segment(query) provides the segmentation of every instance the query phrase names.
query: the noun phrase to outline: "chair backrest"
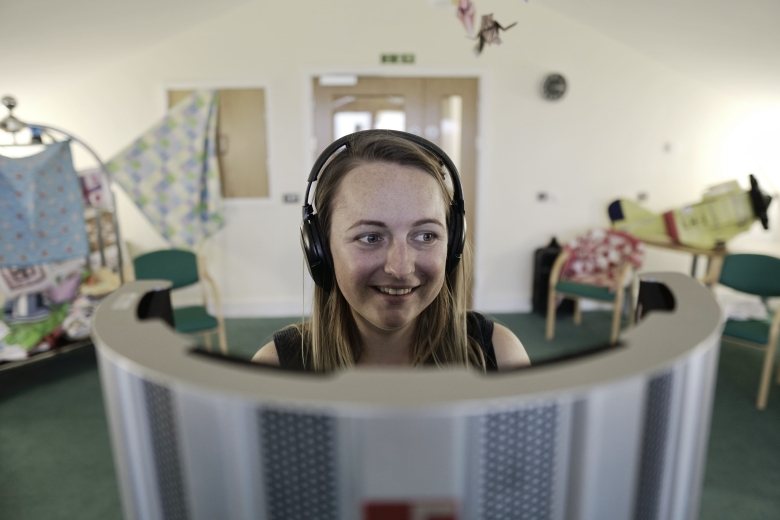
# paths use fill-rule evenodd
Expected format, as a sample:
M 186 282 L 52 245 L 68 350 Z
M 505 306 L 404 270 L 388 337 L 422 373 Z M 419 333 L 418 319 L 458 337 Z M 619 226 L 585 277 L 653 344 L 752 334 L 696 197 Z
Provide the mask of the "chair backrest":
M 199 282 L 199 275 L 196 255 L 190 251 L 178 249 L 155 250 L 138 256 L 133 259 L 135 278 L 139 280 L 148 279 L 161 279 L 171 281 L 174 289 L 191 285 Z
M 642 242 L 627 232 L 611 229 L 598 228 L 576 238 L 565 246 L 569 256 L 562 270 L 561 278 L 599 285 L 611 285 L 615 282 L 619 270 L 626 264 L 630 264 L 635 270 L 641 267 L 644 255 L 644 246 Z
M 775 297 L 780 296 L 780 258 L 761 254 L 730 254 L 725 257 L 720 273 L 719 284 L 729 287 L 738 291 L 763 297 Z

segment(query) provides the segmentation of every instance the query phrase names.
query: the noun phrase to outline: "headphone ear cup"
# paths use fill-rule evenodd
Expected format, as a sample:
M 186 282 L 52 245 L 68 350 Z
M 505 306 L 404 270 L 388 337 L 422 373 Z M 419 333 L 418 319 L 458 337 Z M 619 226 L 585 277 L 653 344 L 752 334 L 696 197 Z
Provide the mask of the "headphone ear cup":
M 315 284 L 326 289 L 331 289 L 333 274 L 332 263 L 320 229 L 319 223 L 316 214 L 311 214 L 304 219 L 301 226 L 301 246 L 306 259 L 308 269 Z
M 448 247 L 446 263 L 446 271 L 448 274 L 453 271 L 458 264 L 462 257 L 463 250 L 465 245 L 466 231 L 465 215 L 458 210 L 454 205 L 451 210 L 448 233 Z

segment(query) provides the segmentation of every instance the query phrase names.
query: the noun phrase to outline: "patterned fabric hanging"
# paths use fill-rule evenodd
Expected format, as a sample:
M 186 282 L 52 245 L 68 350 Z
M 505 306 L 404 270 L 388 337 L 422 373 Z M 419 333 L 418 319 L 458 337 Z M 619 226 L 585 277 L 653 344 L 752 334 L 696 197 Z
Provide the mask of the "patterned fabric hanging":
M 196 91 L 191 96 L 174 106 L 163 119 L 108 162 L 107 169 L 114 179 L 127 193 L 151 223 L 172 246 L 193 249 L 223 226 L 219 169 L 216 151 L 217 97 L 215 91 Z
M 21 267 L 85 257 L 89 252 L 84 217 L 84 209 L 80 185 L 72 160 L 70 141 L 63 141 L 49 145 L 41 152 L 27 157 L 15 158 L 0 156 L 0 267 Z

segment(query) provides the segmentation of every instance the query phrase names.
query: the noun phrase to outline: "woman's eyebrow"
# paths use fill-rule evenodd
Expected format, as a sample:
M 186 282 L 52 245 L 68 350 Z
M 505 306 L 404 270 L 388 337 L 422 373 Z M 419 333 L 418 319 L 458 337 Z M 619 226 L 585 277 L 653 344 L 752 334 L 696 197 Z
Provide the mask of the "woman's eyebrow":
M 443 227 L 445 227 L 443 223 L 438 219 L 432 218 L 425 218 L 427 219 L 422 219 L 417 221 L 413 223 L 413 227 L 421 226 L 423 225 L 430 224 L 434 224 Z
M 347 229 L 349 230 L 353 229 L 357 227 L 366 226 L 380 227 L 384 228 L 388 226 L 384 222 L 373 220 L 368 220 L 362 219 L 357 221 Z
M 355 228 L 363 226 L 367 226 L 383 228 L 388 228 L 387 224 L 381 221 L 373 220 L 361 219 L 352 224 L 347 230 L 351 230 Z M 446 227 L 439 219 L 431 218 L 426 218 L 415 221 L 412 225 L 412 227 L 416 227 L 425 225 L 429 224 L 433 224 L 437 225 L 441 227 Z

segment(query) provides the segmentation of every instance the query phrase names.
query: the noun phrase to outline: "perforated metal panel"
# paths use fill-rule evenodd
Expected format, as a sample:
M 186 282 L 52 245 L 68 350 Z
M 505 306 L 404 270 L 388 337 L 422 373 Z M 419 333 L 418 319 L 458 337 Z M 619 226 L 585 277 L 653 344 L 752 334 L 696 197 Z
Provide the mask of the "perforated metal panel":
M 287 412 L 265 409 L 258 411 L 261 438 L 263 471 L 267 492 L 267 517 L 272 520 L 338 520 L 338 505 L 335 458 L 337 454 L 334 418 L 322 415 Z
M 481 489 L 479 504 L 479 518 L 487 520 L 513 519 L 520 520 L 542 520 L 551 517 L 553 505 L 553 490 L 558 422 L 558 407 L 553 404 L 528 409 L 491 414 L 479 420 L 481 433 L 480 437 L 481 463 L 480 471 Z
M 669 439 L 669 418 L 674 380 L 671 372 L 655 377 L 649 383 L 647 392 L 640 472 L 639 477 L 635 519 L 640 520 L 661 520 L 659 508 L 661 501 L 665 456 Z
M 169 520 L 186 520 L 189 516 L 185 497 L 183 475 L 181 470 L 178 440 L 177 422 L 174 415 L 173 400 L 172 395 L 169 389 L 146 380 L 143 384 L 146 405 L 148 416 L 157 480 L 157 487 L 162 510 L 162 518 Z

